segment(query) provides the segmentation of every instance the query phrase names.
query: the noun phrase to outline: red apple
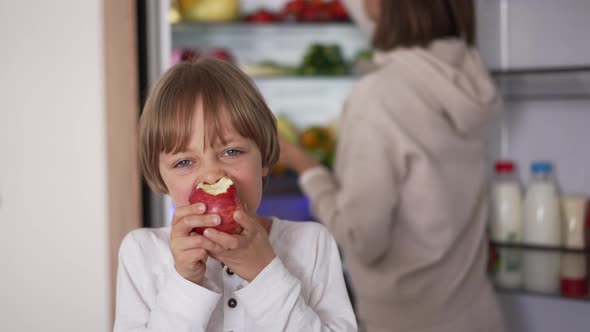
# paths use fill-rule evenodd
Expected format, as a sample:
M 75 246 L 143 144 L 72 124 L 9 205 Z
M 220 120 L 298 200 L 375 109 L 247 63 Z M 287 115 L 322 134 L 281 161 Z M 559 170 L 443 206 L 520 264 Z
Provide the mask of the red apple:
M 199 183 L 189 196 L 189 204 L 202 203 L 206 204 L 206 214 L 218 214 L 221 219 L 221 223 L 214 228 L 219 231 L 231 234 L 235 234 L 241 231 L 240 225 L 234 220 L 233 215 L 241 206 L 236 189 L 231 179 L 227 177 L 223 177 L 213 184 Z M 198 227 L 194 230 L 201 235 L 207 227 Z

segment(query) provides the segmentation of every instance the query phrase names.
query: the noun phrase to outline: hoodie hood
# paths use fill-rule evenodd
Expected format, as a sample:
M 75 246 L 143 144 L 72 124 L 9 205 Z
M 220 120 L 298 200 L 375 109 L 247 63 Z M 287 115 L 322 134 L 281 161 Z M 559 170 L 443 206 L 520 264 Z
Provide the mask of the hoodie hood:
M 461 39 L 439 39 L 426 48 L 401 48 L 385 53 L 376 52 L 374 60 L 379 66 L 396 65 L 397 72 L 403 75 L 403 79 L 420 88 L 418 92 L 436 100 L 438 104 L 442 105 L 441 114 L 457 132 L 463 135 L 469 135 L 475 132 L 479 132 L 501 108 L 501 99 L 497 89 L 476 49 L 468 46 Z

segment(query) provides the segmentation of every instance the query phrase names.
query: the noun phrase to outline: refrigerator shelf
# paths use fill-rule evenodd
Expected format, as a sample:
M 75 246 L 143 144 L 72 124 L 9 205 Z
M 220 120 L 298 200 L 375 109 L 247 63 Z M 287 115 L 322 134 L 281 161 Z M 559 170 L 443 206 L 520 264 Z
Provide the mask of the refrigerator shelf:
M 515 249 L 523 251 L 542 251 L 557 252 L 577 254 L 585 254 L 590 255 L 590 248 L 578 249 L 563 247 L 548 246 L 531 244 L 521 243 L 509 243 L 505 242 L 491 241 L 491 245 L 496 248 L 502 248 Z
M 332 29 L 349 32 L 358 30 L 357 26 L 351 22 L 281 22 L 259 23 L 238 22 L 218 23 L 208 23 L 184 21 L 171 25 L 173 33 L 189 31 L 193 32 L 204 33 L 234 32 L 239 31 L 240 33 L 266 31 L 273 32 L 279 30 L 282 32 L 290 32 L 315 31 L 320 28 L 323 32 L 326 29 Z
M 519 243 L 511 243 L 490 241 L 488 268 L 488 273 L 496 289 L 502 292 L 512 294 L 522 294 L 558 298 L 590 301 L 590 274 L 588 268 L 590 261 L 590 248 L 569 248 L 561 246 L 549 246 Z
M 501 71 L 492 71 L 492 75 L 506 100 L 552 100 L 575 99 L 590 99 L 590 67 L 582 67 L 540 68 L 526 68 L 515 70 Z
M 193 48 L 205 53 L 215 49 L 223 48 L 231 53 L 238 64 L 259 63 L 270 60 L 283 65 L 296 66 L 300 64 L 310 45 L 314 44 L 331 45 L 338 45 L 345 59 L 354 59 L 359 50 L 369 49 L 369 37 L 364 34 L 354 25 L 350 23 L 279 23 L 257 24 L 239 22 L 218 24 L 189 23 L 185 22 L 171 25 L 171 46 L 176 49 L 187 48 Z
M 263 189 L 263 196 L 304 196 L 300 189 L 298 185 L 298 178 L 294 175 L 287 174 L 280 176 L 270 176 L 266 184 Z
M 574 297 L 566 296 L 558 294 L 553 294 L 538 292 L 527 290 L 523 288 L 508 288 L 497 285 L 494 285 L 494 287 L 497 292 L 502 294 L 515 295 L 532 296 L 553 299 L 559 299 L 571 301 L 575 301 L 590 302 L 590 294 L 583 297 Z

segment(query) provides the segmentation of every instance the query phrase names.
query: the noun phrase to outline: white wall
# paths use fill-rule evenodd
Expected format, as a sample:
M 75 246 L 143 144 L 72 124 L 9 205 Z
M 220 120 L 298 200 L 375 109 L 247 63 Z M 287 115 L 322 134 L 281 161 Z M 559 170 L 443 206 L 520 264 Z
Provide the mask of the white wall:
M 0 0 L 0 197 L 0 331 L 107 331 L 111 329 L 109 298 L 106 193 L 104 78 L 102 0 L 25 1 Z

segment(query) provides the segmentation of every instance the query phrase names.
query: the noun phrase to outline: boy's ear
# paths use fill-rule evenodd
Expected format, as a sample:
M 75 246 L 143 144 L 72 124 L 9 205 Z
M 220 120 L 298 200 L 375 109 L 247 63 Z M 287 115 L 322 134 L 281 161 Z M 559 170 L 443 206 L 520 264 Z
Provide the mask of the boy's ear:
M 270 173 L 270 168 L 268 166 L 264 166 L 262 169 L 262 176 L 265 177 L 269 175 Z

